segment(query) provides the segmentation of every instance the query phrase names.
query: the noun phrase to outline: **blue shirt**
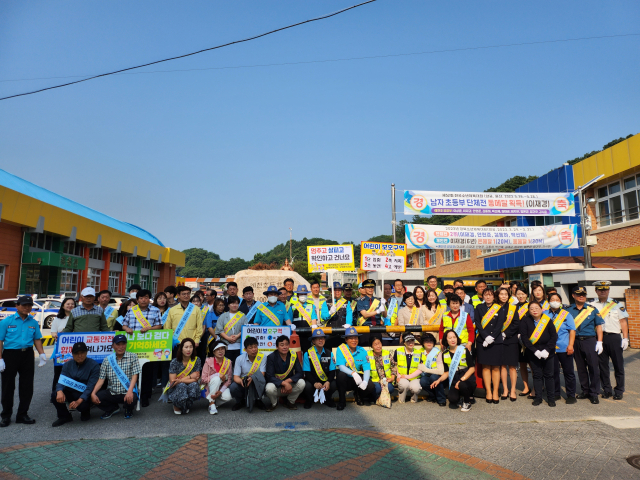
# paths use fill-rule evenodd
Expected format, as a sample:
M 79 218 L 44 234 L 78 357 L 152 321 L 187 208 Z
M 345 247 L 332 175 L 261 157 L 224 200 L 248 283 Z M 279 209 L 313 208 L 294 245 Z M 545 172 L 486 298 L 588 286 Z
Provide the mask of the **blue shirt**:
M 303 371 L 308 372 L 312 371 L 312 364 L 309 359 L 309 355 L 306 351 L 303 358 Z M 335 364 L 333 360 L 333 356 L 329 352 L 325 354 L 328 355 L 330 359 L 329 364 L 328 370 L 333 372 L 336 368 Z M 322 356 L 322 352 L 318 352 L 316 347 L 312 346 L 311 348 L 316 348 L 316 352 L 318 353 L 318 358 L 322 366 L 325 367 L 325 365 L 322 365 L 324 358 L 327 358 Z M 324 352 L 327 349 L 323 349 Z M 315 367 L 314 370 L 315 372 Z
M 277 301 L 273 306 L 268 303 L 264 303 L 265 307 L 273 313 L 280 321 L 280 326 L 285 325 L 286 320 L 291 320 L 291 310 L 287 310 L 285 304 L 279 301 Z M 278 326 L 273 322 L 258 308 L 253 320 L 254 324 L 262 326 Z
M 356 319 L 360 319 L 360 312 L 363 310 L 368 311 L 376 297 L 369 297 L 363 294 L 357 301 L 357 308 Z M 372 320 L 376 320 L 376 325 L 383 325 L 384 323 L 380 314 L 376 314 L 375 317 L 366 318 L 365 322 L 361 325 L 366 326 L 372 326 Z M 382 305 L 380 300 L 377 309 Z M 358 325 L 357 321 L 353 324 Z
M 558 338 L 556 342 L 556 353 L 566 353 L 569 342 L 570 331 L 575 331 L 575 325 L 573 316 L 569 313 L 562 324 L 558 332 Z M 555 313 L 550 310 L 544 311 L 543 313 L 548 315 L 553 323 L 557 316 L 563 309 L 560 309 Z
M 370 364 L 368 355 L 366 350 L 362 347 L 358 346 L 355 353 L 351 352 L 355 362 L 356 366 L 356 370 L 359 372 L 370 371 Z M 341 365 L 345 366 L 350 369 L 351 368 L 347 363 L 345 358 L 340 349 L 337 349 L 336 354 L 336 360 L 335 365 L 339 366 Z
M 7 317 L 0 322 L 0 341 L 4 342 L 3 349 L 13 349 L 32 348 L 35 340 L 41 339 L 42 335 L 37 321 L 30 314 L 24 321 L 17 312 L 14 315 Z
M 204 324 L 206 328 L 215 328 L 219 316 L 214 313 L 216 312 L 213 312 L 211 308 L 210 308 L 205 317 Z
M 592 308 L 593 310 L 576 330 L 576 336 L 581 336 L 588 337 L 596 335 L 596 326 L 605 324 L 604 320 L 600 316 L 597 309 L 586 304 L 582 308 Z M 565 308 L 573 317 L 575 324 L 575 320 L 583 309 L 577 309 L 576 305 L 572 303 L 569 307 Z

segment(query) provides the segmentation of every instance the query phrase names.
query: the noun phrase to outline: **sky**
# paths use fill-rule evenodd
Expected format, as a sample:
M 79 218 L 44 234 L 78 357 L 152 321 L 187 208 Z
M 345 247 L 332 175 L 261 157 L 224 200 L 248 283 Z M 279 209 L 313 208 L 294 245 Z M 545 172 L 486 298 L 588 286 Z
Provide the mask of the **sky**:
M 556 2 L 381 0 L 333 17 L 251 41 L 136 71 L 192 70 L 115 76 L 0 102 L 0 168 L 102 212 L 150 231 L 171 248 L 203 247 L 222 256 L 250 258 L 288 240 L 291 226 L 294 239 L 319 237 L 342 241 L 358 241 L 391 232 L 391 182 L 398 188 L 397 210 L 402 210 L 402 190 L 482 191 L 516 175 L 541 175 L 616 138 L 640 132 L 640 36 L 633 36 L 356 60 L 256 67 L 262 65 L 380 56 L 576 38 L 640 33 L 640 3 L 634 0 Z M 103 2 L 3 0 L 0 4 L 0 97 L 53 85 L 74 79 L 27 80 L 35 78 L 98 74 L 222 44 L 332 12 L 358 3 L 344 0 L 210 1 L 116 1 Z

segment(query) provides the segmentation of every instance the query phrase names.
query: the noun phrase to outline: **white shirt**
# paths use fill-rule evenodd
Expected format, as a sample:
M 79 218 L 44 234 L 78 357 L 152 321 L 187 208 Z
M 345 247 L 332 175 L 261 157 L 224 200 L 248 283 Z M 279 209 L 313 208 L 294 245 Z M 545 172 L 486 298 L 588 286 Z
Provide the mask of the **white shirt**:
M 68 316 L 63 319 L 57 317 L 56 316 L 52 322 L 51 327 L 51 333 L 60 333 L 66 326 L 69 316 Z
M 603 331 L 609 333 L 618 334 L 622 333 L 620 322 L 620 318 L 628 318 L 629 316 L 626 311 L 622 311 L 619 304 L 615 301 L 614 305 L 603 319 L 605 323 L 603 327 Z M 599 311 L 601 311 L 609 301 L 608 299 L 605 303 L 598 302 L 600 301 L 596 299 L 588 304 L 594 307 Z

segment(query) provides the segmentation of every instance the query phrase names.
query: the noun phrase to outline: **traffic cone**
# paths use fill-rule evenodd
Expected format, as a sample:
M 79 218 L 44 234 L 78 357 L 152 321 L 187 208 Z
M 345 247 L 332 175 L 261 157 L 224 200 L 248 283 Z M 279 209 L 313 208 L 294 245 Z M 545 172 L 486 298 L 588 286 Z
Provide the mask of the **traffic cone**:
M 296 353 L 299 362 L 302 364 L 303 360 L 303 353 L 302 355 L 300 340 L 298 335 L 294 330 L 291 334 L 290 339 L 290 352 L 295 353 Z

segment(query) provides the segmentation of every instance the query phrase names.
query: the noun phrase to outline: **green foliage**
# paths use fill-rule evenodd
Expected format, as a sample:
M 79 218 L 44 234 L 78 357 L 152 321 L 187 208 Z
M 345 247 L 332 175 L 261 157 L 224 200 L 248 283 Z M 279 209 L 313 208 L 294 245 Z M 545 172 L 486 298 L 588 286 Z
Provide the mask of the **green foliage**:
M 601 150 L 597 150 L 587 153 L 580 157 L 577 157 L 567 162 L 569 165 L 573 165 L 592 156 L 625 140 L 633 136 L 633 134 L 630 134 L 626 137 L 621 137 L 617 139 L 611 141 L 603 146 Z
M 497 187 L 493 187 L 484 191 L 487 192 L 498 192 L 502 193 L 515 192 L 517 188 L 518 188 L 538 178 L 537 176 L 530 176 L 526 177 L 522 176 L 514 176 L 504 182 Z

